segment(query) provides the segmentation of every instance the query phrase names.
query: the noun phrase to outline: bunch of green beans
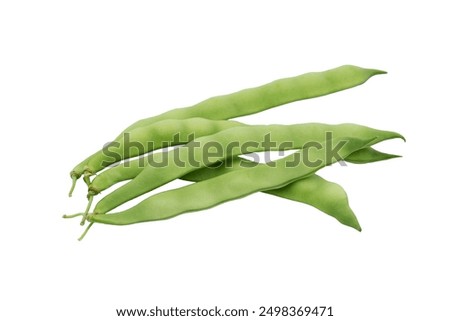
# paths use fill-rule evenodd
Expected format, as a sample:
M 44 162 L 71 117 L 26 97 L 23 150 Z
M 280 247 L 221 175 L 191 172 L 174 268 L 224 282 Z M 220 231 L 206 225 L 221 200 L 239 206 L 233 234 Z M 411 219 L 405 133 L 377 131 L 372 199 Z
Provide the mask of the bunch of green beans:
M 88 187 L 88 206 L 84 212 L 63 217 L 82 217 L 81 223 L 90 222 L 80 240 L 95 222 L 106 224 L 123 225 L 170 218 L 183 213 L 201 210 L 260 191 L 269 194 L 310 205 L 333 217 L 343 224 L 360 231 L 361 227 L 349 205 L 347 195 L 341 186 L 321 178 L 316 172 L 322 168 L 338 161 L 362 164 L 391 159 L 399 156 L 380 152 L 372 147 L 375 143 L 394 138 L 405 138 L 396 132 L 375 129 L 355 124 L 341 124 L 335 125 L 316 123 L 285 125 L 248 125 L 228 119 L 259 112 L 277 106 L 296 101 L 325 95 L 360 85 L 373 76 L 386 72 L 347 65 L 333 69 L 277 80 L 262 86 L 243 90 L 235 93 L 211 98 L 190 107 L 174 109 L 163 114 L 138 121 L 127 128 L 113 141 L 74 167 L 71 172 L 72 184 L 69 195 L 73 193 L 76 181 L 82 176 Z M 155 194 L 135 206 L 112 214 L 114 209 L 139 196 L 143 195 L 176 179 L 193 182 L 187 186 Z M 243 155 L 256 152 L 293 150 L 292 154 L 273 162 L 261 163 L 243 159 Z M 129 181 L 100 199 L 91 213 L 91 206 L 94 196 L 123 181 Z M 214 146 L 215 153 L 210 153 L 210 146 Z M 170 152 L 164 148 L 175 146 Z M 131 145 L 140 147 L 131 150 Z

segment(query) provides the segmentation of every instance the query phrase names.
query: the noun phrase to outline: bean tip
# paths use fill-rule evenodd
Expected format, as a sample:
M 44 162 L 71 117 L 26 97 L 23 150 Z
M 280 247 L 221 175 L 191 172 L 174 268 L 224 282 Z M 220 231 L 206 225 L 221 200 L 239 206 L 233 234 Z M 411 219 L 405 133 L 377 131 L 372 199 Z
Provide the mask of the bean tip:
M 390 155 L 389 159 L 400 158 L 404 157 L 402 155 L 390 154 Z
M 386 74 L 389 72 L 382 70 L 376 69 L 372 69 L 372 70 L 373 75 L 377 75 Z
M 351 225 L 348 226 L 350 226 L 359 232 L 363 231 L 362 230 L 362 229 L 357 218 L 356 217 L 355 215 L 354 220 Z
M 401 134 L 396 132 L 391 132 L 393 133 L 393 137 L 391 138 L 398 138 L 404 141 L 405 142 L 406 142 L 406 138 L 402 135 Z

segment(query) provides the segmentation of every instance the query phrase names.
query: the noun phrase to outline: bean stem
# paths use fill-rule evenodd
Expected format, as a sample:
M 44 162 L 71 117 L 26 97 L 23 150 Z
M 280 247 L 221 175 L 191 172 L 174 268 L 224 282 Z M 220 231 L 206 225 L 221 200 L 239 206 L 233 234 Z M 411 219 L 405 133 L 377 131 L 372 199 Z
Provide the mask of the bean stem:
M 88 202 L 87 206 L 83 215 L 83 217 L 80 223 L 80 224 L 82 227 L 85 223 L 87 216 L 88 213 L 91 207 L 93 200 L 93 195 L 88 195 Z
M 78 239 L 78 241 L 82 241 L 85 236 L 92 226 L 94 222 L 90 222 L 90 223 L 86 228 L 82 234 Z
M 76 213 L 78 214 L 74 214 L 68 215 L 66 214 L 61 217 L 65 218 L 73 218 L 81 216 L 83 216 L 84 213 Z
M 76 184 L 78 179 L 79 178 L 74 175 L 71 176 L 72 180 L 72 184 L 69 192 L 69 197 L 72 197 L 72 195 L 76 186 Z

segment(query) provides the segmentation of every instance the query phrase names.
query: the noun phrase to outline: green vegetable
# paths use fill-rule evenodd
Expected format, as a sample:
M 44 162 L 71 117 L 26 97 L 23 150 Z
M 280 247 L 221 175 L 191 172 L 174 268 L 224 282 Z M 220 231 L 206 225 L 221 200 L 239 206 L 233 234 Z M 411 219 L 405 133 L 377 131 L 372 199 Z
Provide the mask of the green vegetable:
M 141 120 L 128 127 L 115 140 L 120 140 L 124 133 L 142 127 L 148 126 L 159 121 L 170 119 L 185 119 L 195 117 L 200 117 L 209 119 L 224 120 L 255 113 L 292 102 L 321 96 L 357 86 L 362 84 L 374 75 L 386 73 L 382 71 L 373 69 L 367 69 L 348 65 L 321 72 L 309 73 L 294 77 L 277 80 L 259 87 L 247 89 L 234 93 L 210 98 L 190 107 L 174 109 L 159 115 Z M 94 166 L 90 163 L 91 158 L 97 158 L 101 150 L 86 159 L 74 167 L 70 174 L 72 181 L 72 186 L 68 196 L 72 195 L 77 179 L 86 174 L 85 180 L 89 185 L 89 176 L 97 171 L 98 167 Z
M 354 124 L 331 125 L 314 123 L 307 124 L 286 125 L 248 126 L 236 127 L 225 130 L 210 136 L 201 137 L 175 150 L 165 153 L 153 154 L 155 161 L 160 164 L 164 161 L 163 157 L 167 158 L 167 165 L 160 167 L 148 166 L 131 181 L 111 193 L 98 202 L 94 210 L 95 213 L 107 213 L 118 206 L 126 202 L 197 169 L 208 166 L 228 157 L 248 153 L 266 150 L 278 150 L 288 142 L 292 142 L 290 149 L 302 148 L 306 144 L 326 140 L 326 133 L 332 133 L 331 137 L 335 140 L 344 137 L 358 137 L 362 139 L 374 139 L 374 143 L 393 138 L 403 138 L 399 133 L 378 130 Z M 204 159 L 204 152 L 212 141 L 217 146 L 221 147 L 221 153 Z M 274 145 L 266 146 L 262 140 L 269 134 Z M 234 149 L 228 148 L 234 143 Z M 98 192 L 91 188 L 90 192 Z M 254 143 L 250 147 L 248 142 Z
M 220 131 L 221 128 L 226 128 L 226 125 L 222 126 L 222 122 L 229 123 L 229 128 L 236 126 L 246 126 L 238 122 L 222 121 L 216 121 L 197 118 L 183 120 L 174 120 L 162 121 L 150 126 L 141 128 L 140 129 L 146 128 L 146 133 L 152 133 L 146 137 L 154 137 L 155 145 L 163 147 L 170 145 L 176 145 L 188 142 L 191 134 L 196 132 L 200 136 L 206 136 L 208 131 L 212 134 Z M 90 191 L 88 197 L 98 194 L 117 183 L 134 178 L 141 173 L 147 163 L 146 156 L 141 158 L 127 161 L 110 168 L 96 176 L 89 186 Z M 382 153 L 369 147 L 351 154 L 346 159 L 347 162 L 361 164 L 389 159 L 399 156 Z M 173 133 L 177 132 L 175 128 L 180 128 L 179 137 L 181 137 L 180 141 L 170 144 L 161 144 L 161 142 L 169 142 Z M 98 156 L 99 160 L 95 162 L 100 165 L 100 159 L 109 164 L 116 161 L 108 162 L 106 157 Z M 131 153 L 129 158 L 143 154 L 149 150 L 147 149 L 140 153 Z M 123 154 L 121 148 L 113 150 L 117 155 Z M 141 136 L 141 142 L 145 142 L 145 138 Z M 135 138 L 130 141 L 139 141 L 139 138 Z M 93 158 L 90 163 L 94 163 Z
M 359 230 L 360 228 L 354 215 L 348 204 L 346 193 L 338 184 L 332 183 L 325 180 L 317 175 L 313 175 L 309 177 L 293 183 L 283 188 L 264 192 L 266 193 L 310 205 L 336 218 L 342 223 Z M 95 185 L 96 193 L 103 191 L 115 184 L 124 181 L 132 179 L 138 175 L 144 168 L 142 165 L 142 160 L 134 160 L 129 162 L 126 166 L 122 164 L 114 167 L 96 177 L 92 184 Z M 249 167 L 249 161 L 236 157 L 231 162 L 216 164 L 212 167 L 206 167 L 189 173 L 180 179 L 196 182 L 209 179 L 229 172 L 238 170 Z M 398 156 L 380 152 L 370 147 L 366 147 L 347 156 L 345 160 L 360 164 L 380 161 L 390 159 Z M 314 194 L 321 195 L 321 201 L 316 204 L 317 197 L 309 197 Z M 339 195 L 336 202 L 336 197 L 331 197 L 332 194 Z M 92 198 L 91 194 L 88 198 Z
M 259 191 L 270 190 L 283 187 L 302 178 L 306 177 L 337 160 L 328 158 L 326 148 L 306 147 L 312 159 L 321 161 L 314 166 L 303 163 L 297 166 L 289 166 L 289 164 L 300 158 L 302 151 L 297 152 L 274 162 L 273 166 L 266 164 L 259 164 L 254 167 L 232 172 L 176 189 L 163 192 L 150 197 L 133 207 L 121 212 L 109 214 L 89 214 L 87 218 L 90 222 L 118 225 L 123 225 L 171 218 L 183 213 L 209 208 L 234 199 L 240 198 Z M 350 137 L 333 140 L 334 145 L 341 140 L 346 142 L 339 155 L 343 158 L 358 150 L 367 147 L 376 142 L 378 138 L 372 138 L 368 140 L 362 140 Z M 309 197 L 322 198 L 317 194 L 313 194 Z M 332 197 L 341 197 L 339 194 Z
M 328 181 L 316 174 L 311 175 L 280 188 L 262 191 L 265 193 L 298 202 L 310 205 L 333 217 L 343 224 L 360 231 L 361 229 L 357 219 L 349 205 L 347 195 L 345 191 L 340 185 Z M 250 167 L 244 164 L 250 161 L 235 157 L 230 165 L 223 163 L 217 167 L 206 167 L 190 173 L 182 177 L 182 179 L 194 182 L 204 181 L 224 174 L 248 168 Z M 373 150 L 377 153 L 369 152 L 373 155 L 377 155 L 372 159 L 364 159 L 366 163 L 390 159 L 398 156 L 394 155 L 381 153 L 369 147 L 364 148 L 354 152 L 345 158 L 346 161 L 350 156 L 355 155 L 354 160 L 361 154 L 367 154 L 358 152 L 362 151 Z
M 235 121 L 221 120 L 212 120 L 201 118 L 191 118 L 182 120 L 172 120 L 174 119 L 160 121 L 147 126 L 140 127 L 130 130 L 126 135 L 124 134 L 114 141 L 109 144 L 106 151 L 102 150 L 92 155 L 88 162 L 89 171 L 89 175 L 95 174 L 106 167 L 122 160 L 141 155 L 151 151 L 170 146 L 185 144 L 194 138 L 213 134 L 222 130 L 239 126 L 244 126 L 244 124 Z
M 80 163 L 71 171 L 72 185 L 69 195 L 73 192 L 77 180 L 82 176 L 88 186 L 88 205 L 85 213 L 63 216 L 70 217 L 83 216 L 82 225 L 86 220 L 90 222 L 81 239 L 95 222 L 117 225 L 123 225 L 171 218 L 180 214 L 204 209 L 260 191 L 265 193 L 308 204 L 326 213 L 345 225 L 361 230 L 359 223 L 348 203 L 347 195 L 340 185 L 326 181 L 315 173 L 320 169 L 339 160 L 362 164 L 389 159 L 399 156 L 380 152 L 370 146 L 384 140 L 403 137 L 395 132 L 379 130 L 355 124 L 344 124 L 334 125 L 315 123 L 291 125 L 269 125 L 253 126 L 227 120 L 233 118 L 252 114 L 295 101 L 322 96 L 362 84 L 374 75 L 386 73 L 382 71 L 347 65 L 334 69 L 277 80 L 259 87 L 247 89 L 227 95 L 213 97 L 190 107 L 174 109 L 162 114 L 138 121 L 127 128 L 112 142 Z M 178 178 L 194 182 L 190 185 L 153 195 L 135 206 L 121 212 L 111 213 L 117 207 L 135 198 Z M 299 149 L 289 156 L 267 164 L 248 161 L 239 156 L 255 152 L 291 150 Z M 103 197 L 96 205 L 93 213 L 89 213 L 94 196 L 118 183 L 126 180 L 130 181 Z M 145 154 L 165 147 L 183 145 L 167 152 Z M 129 160 L 139 155 L 141 159 Z M 96 176 L 91 183 L 91 175 Z

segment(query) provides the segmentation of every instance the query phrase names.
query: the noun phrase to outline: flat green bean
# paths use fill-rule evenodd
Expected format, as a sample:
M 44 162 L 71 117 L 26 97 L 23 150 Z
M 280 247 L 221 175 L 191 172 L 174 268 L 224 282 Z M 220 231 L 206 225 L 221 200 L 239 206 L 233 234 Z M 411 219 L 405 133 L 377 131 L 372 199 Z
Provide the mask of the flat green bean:
M 347 195 L 344 189 L 338 184 L 326 180 L 315 173 L 309 176 L 277 189 L 262 191 L 262 192 L 286 199 L 306 204 L 316 208 L 339 221 L 340 223 L 361 231 L 360 225 L 352 209 L 350 208 Z M 234 171 L 247 168 L 243 163 L 250 162 L 235 156 L 231 165 L 223 163 L 219 166 L 203 168 L 185 175 L 180 179 L 196 182 L 202 181 Z M 391 159 L 399 156 L 380 152 L 370 147 L 366 147 L 348 155 L 344 160 L 347 161 L 351 158 L 353 163 L 358 164 L 368 163 Z
M 223 120 L 211 120 L 199 117 L 180 120 L 164 120 L 147 126 L 139 127 L 122 136 L 97 153 L 89 160 L 88 165 L 90 174 L 94 174 L 115 163 L 120 161 L 142 155 L 151 151 L 166 147 L 185 144 L 197 137 L 207 136 L 226 129 L 246 125 L 240 122 Z M 363 151 L 358 151 L 358 160 L 364 156 L 360 153 L 367 153 L 364 157 L 370 160 L 380 155 L 384 160 L 385 155 L 381 155 L 368 149 Z M 348 161 L 352 162 L 352 156 L 350 155 Z M 125 135 L 127 135 L 126 140 L 125 144 Z M 373 152 L 374 154 L 367 154 Z
M 107 213 L 118 206 L 126 202 L 199 168 L 208 166 L 228 157 L 248 153 L 266 150 L 279 150 L 281 145 L 287 142 L 293 143 L 288 148 L 295 149 L 300 148 L 309 143 L 323 141 L 326 137 L 327 132 L 332 133 L 331 138 L 336 139 L 344 137 L 358 137 L 362 139 L 375 138 L 373 142 L 376 143 L 386 139 L 397 138 L 403 138 L 399 133 L 378 130 L 363 126 L 352 124 L 331 125 L 314 123 L 286 125 L 248 126 L 236 127 L 222 131 L 210 136 L 201 137 L 175 150 L 165 153 L 158 153 L 153 155 L 159 164 L 163 163 L 163 156 L 167 161 L 163 167 L 148 166 L 131 181 L 106 196 L 98 202 L 94 210 L 95 213 Z M 221 152 L 204 160 L 204 152 L 212 141 L 221 148 Z M 264 145 L 263 140 L 269 134 L 273 145 L 269 146 Z M 253 145 L 242 148 L 249 142 L 253 142 Z M 234 145 L 232 149 L 227 147 Z
M 340 185 L 326 180 L 315 173 L 309 176 L 291 183 L 283 187 L 271 190 L 261 191 L 264 193 L 270 194 L 278 197 L 306 204 L 316 208 L 334 218 L 341 223 L 357 230 L 361 231 L 360 225 L 352 209 L 350 208 L 347 195 L 345 191 Z M 193 182 L 198 182 L 207 180 L 222 175 L 247 168 L 244 164 L 250 161 L 235 157 L 232 162 L 226 166 L 224 162 L 219 167 L 206 167 L 190 173 L 182 177 L 181 179 Z
M 174 109 L 160 115 L 144 119 L 136 122 L 124 130 L 116 139 L 117 140 L 125 133 L 140 127 L 147 126 L 162 120 L 173 119 L 183 119 L 197 117 L 220 120 L 224 120 L 260 112 L 278 106 L 292 102 L 326 95 L 360 85 L 373 76 L 386 73 L 379 70 L 362 68 L 350 65 L 345 65 L 340 67 L 320 72 L 314 72 L 288 78 L 280 79 L 258 87 L 246 89 L 235 93 L 210 98 L 190 107 Z M 72 185 L 69 195 L 73 192 L 77 179 L 81 177 L 83 173 L 87 174 L 87 183 L 89 175 L 93 172 L 89 165 L 90 159 L 99 153 L 97 152 L 84 160 L 74 167 L 70 174 L 72 181 Z
M 125 159 L 141 155 L 151 151 L 166 147 L 185 144 L 196 137 L 207 136 L 226 129 L 245 125 L 236 121 L 222 120 L 211 120 L 199 117 L 180 120 L 165 120 L 146 126 L 139 127 L 131 130 L 127 133 L 125 133 L 106 147 L 92 156 L 88 163 L 89 173 L 94 174 L 110 165 Z
M 343 224 L 351 227 L 360 231 L 361 228 L 357 219 L 349 205 L 347 196 L 345 191 L 340 185 L 328 181 L 315 174 L 294 182 L 282 188 L 262 192 L 294 201 L 310 205 L 333 217 Z M 222 175 L 229 172 L 247 168 L 244 164 L 251 162 L 239 157 L 234 157 L 231 162 L 216 164 L 212 167 L 206 167 L 189 173 L 180 179 L 194 182 L 198 182 Z M 101 175 L 97 176 L 93 183 L 100 178 L 100 183 L 96 186 L 103 190 L 117 183 L 132 179 L 138 175 L 144 168 L 140 163 L 141 160 L 133 160 L 126 166 L 116 166 L 108 170 L 110 175 Z M 376 150 L 371 147 L 367 147 L 354 152 L 345 158 L 345 162 L 350 158 L 352 163 L 359 164 L 376 162 L 393 158 L 400 156 L 384 153 Z M 314 195 L 321 195 L 320 200 Z M 102 183 L 107 185 L 102 187 Z M 101 178 L 105 176 L 106 180 Z
M 96 195 L 102 192 L 116 184 L 125 181 L 130 180 L 134 178 L 143 171 L 147 163 L 146 160 L 146 156 L 141 158 L 127 161 L 110 168 L 95 177 L 90 186 L 90 190 L 88 197 Z M 363 164 L 387 160 L 393 158 L 399 157 L 401 156 L 381 152 L 370 147 L 368 147 L 361 150 L 357 151 L 346 157 L 345 161 L 356 164 Z M 190 173 L 182 177 L 183 180 L 187 176 L 186 180 L 191 180 L 196 176 L 210 171 L 212 176 L 216 176 L 219 174 L 214 174 L 222 171 L 220 170 L 226 166 L 218 166 L 219 168 L 213 168 L 207 167 Z M 230 167 L 236 167 L 234 164 Z
M 256 192 L 281 188 L 301 179 L 309 176 L 324 167 L 336 161 L 336 159 L 330 159 L 325 148 L 306 147 L 311 158 L 320 161 L 313 165 L 302 162 L 295 166 L 289 166 L 296 160 L 302 157 L 302 150 L 276 161 L 272 165 L 266 164 L 259 164 L 253 167 L 231 172 L 209 179 L 179 188 L 159 193 L 150 197 L 131 208 L 121 212 L 108 214 L 93 213 L 88 215 L 88 221 L 116 225 L 124 225 L 171 218 L 183 213 L 205 209 L 221 204 L 225 202 L 246 196 Z M 337 140 L 333 139 L 333 145 L 340 141 L 346 142 L 339 153 L 343 158 L 358 150 L 372 145 L 377 139 L 373 137 L 369 140 L 362 140 L 350 137 Z M 321 195 L 312 194 L 317 198 Z M 321 146 L 325 146 L 324 142 Z

